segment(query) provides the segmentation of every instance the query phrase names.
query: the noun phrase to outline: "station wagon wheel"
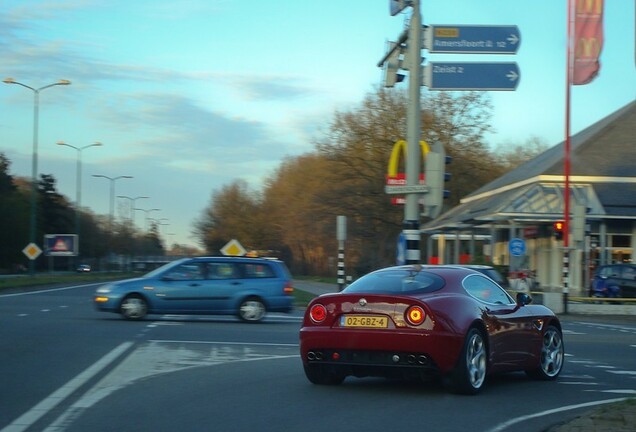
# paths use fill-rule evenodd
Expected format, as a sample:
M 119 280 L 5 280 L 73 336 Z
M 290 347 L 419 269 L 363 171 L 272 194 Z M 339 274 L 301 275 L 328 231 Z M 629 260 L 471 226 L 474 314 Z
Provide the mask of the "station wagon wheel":
M 262 320 L 265 315 L 266 311 L 265 305 L 259 298 L 255 297 L 250 297 L 242 301 L 239 307 L 238 314 L 240 319 L 247 322 L 257 322 Z
M 451 385 L 453 390 L 458 393 L 465 394 L 475 394 L 479 392 L 485 381 L 487 369 L 487 351 L 485 342 L 482 334 L 477 328 L 471 328 L 467 334 L 462 351 L 454 370 L 451 375 Z
M 148 307 L 147 303 L 145 299 L 138 295 L 130 295 L 124 298 L 120 306 L 120 312 L 123 317 L 129 320 L 140 320 L 144 318 L 147 313 Z
M 550 325 L 546 330 L 542 340 L 541 356 L 539 365 L 536 369 L 527 371 L 528 375 L 534 378 L 542 380 L 553 380 L 559 375 L 562 369 L 564 361 L 564 345 L 561 331 L 557 327 Z

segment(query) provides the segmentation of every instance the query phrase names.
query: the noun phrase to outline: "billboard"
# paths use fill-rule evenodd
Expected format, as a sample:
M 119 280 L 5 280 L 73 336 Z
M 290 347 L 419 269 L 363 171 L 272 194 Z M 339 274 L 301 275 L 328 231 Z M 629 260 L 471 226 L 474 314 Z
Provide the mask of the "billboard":
M 47 234 L 44 238 L 44 251 L 46 256 L 78 256 L 78 236 L 75 234 Z

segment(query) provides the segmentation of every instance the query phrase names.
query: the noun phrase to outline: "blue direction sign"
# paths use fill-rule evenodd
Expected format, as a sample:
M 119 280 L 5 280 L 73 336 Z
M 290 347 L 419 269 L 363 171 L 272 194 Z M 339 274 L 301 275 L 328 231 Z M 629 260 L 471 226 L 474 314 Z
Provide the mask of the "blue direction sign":
M 513 62 L 486 62 L 482 63 L 474 62 L 432 62 L 424 67 L 423 84 L 433 90 L 466 90 L 470 91 L 491 90 L 512 91 L 516 89 L 520 79 L 520 72 L 517 64 Z
M 425 29 L 423 45 L 431 53 L 452 53 L 475 54 L 515 54 L 519 47 L 521 40 L 520 32 L 517 26 L 441 25 L 434 25 Z

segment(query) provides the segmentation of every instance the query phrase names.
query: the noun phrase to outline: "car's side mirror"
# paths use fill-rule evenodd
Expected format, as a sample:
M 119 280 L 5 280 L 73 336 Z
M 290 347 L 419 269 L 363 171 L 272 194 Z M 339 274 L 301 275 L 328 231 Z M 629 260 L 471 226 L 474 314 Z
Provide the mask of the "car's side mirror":
M 529 304 L 532 303 L 532 297 L 526 293 L 520 293 L 522 292 L 516 294 L 516 302 L 518 306 L 524 306 Z

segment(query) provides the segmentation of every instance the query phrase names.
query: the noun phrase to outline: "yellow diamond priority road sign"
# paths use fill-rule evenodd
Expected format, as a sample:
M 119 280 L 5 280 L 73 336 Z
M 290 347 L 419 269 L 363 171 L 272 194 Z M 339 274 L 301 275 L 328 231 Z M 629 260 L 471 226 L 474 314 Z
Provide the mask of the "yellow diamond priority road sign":
M 37 258 L 42 252 L 42 250 L 34 243 L 30 243 L 24 248 L 22 252 L 31 260 L 33 260 Z
M 241 244 L 236 240 L 232 239 L 220 250 L 223 255 L 230 256 L 244 256 L 247 252 Z

